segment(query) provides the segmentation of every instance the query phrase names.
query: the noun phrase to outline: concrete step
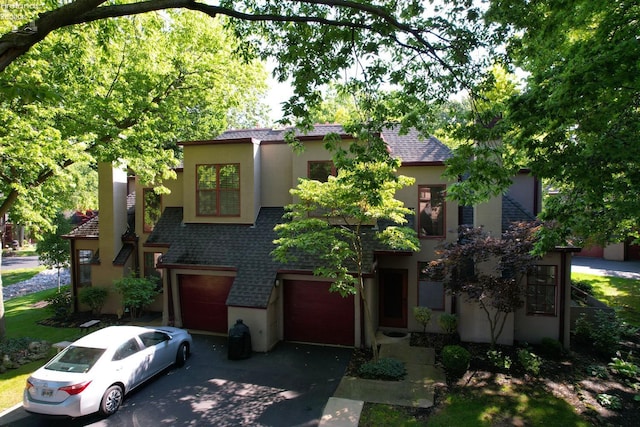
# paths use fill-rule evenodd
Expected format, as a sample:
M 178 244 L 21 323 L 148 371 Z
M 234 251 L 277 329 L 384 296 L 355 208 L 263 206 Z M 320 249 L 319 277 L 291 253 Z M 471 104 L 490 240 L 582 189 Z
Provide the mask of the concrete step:
M 358 427 L 360 416 L 364 403 L 363 401 L 335 397 L 331 397 L 328 401 L 319 424 L 319 427 Z

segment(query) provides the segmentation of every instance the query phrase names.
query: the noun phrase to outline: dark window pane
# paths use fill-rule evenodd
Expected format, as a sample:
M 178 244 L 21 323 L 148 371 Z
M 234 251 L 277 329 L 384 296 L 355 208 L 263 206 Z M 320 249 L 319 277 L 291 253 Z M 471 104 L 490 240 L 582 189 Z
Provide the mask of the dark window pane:
M 445 236 L 445 202 L 444 198 L 445 190 L 445 186 L 424 186 L 419 188 L 419 233 L 421 237 L 432 236 Z

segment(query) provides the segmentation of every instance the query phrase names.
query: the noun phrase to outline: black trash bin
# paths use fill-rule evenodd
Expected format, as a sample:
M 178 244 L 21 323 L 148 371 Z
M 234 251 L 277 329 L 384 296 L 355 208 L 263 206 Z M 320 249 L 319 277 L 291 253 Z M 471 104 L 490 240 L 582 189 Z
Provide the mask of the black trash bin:
M 251 337 L 249 327 L 242 322 L 244 320 L 238 319 L 233 327 L 229 330 L 228 339 L 228 359 L 233 360 L 245 359 L 251 357 L 252 350 Z

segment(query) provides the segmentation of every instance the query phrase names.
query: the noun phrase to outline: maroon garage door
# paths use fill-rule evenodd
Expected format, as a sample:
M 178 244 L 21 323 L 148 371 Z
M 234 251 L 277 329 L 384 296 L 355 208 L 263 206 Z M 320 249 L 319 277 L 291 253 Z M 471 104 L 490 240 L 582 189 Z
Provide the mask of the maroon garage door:
M 288 341 L 296 341 L 354 346 L 354 296 L 343 298 L 339 293 L 329 292 L 329 283 L 321 282 L 290 280 L 284 280 L 284 339 Z
M 178 275 L 183 326 L 187 328 L 222 333 L 228 333 L 226 300 L 235 277 L 219 276 Z

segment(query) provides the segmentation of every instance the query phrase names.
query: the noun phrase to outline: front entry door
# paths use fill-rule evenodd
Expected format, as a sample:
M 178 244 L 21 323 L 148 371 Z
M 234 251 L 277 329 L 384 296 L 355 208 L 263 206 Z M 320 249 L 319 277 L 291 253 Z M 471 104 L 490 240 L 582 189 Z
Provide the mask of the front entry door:
M 380 326 L 406 328 L 407 326 L 407 270 L 403 269 L 381 269 L 379 273 L 379 308 Z

